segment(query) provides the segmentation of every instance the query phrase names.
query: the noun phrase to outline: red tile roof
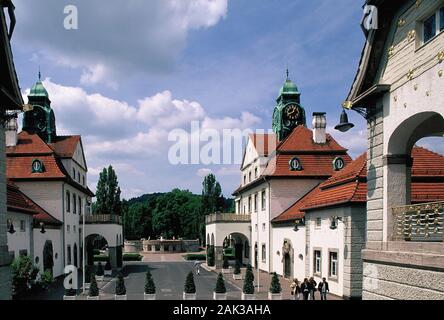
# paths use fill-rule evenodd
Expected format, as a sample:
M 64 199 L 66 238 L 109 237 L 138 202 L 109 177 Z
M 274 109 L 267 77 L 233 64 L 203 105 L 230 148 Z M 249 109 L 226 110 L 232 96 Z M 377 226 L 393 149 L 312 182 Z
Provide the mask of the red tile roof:
M 58 226 L 62 225 L 62 222 L 55 218 L 50 214 L 42 208 L 31 199 L 21 192 L 17 186 L 11 182 L 8 182 L 7 189 L 7 204 L 8 210 L 33 215 L 34 221 L 39 223 L 42 222 L 49 225 Z
M 77 136 L 57 136 L 56 140 L 54 143 L 50 144 L 49 145 L 55 153 L 59 156 L 63 158 L 69 157 L 73 157 L 77 147 L 81 140 L 81 136 L 75 135 Z
M 320 185 L 315 189 L 302 198 L 286 211 L 271 222 L 286 222 L 300 218 L 308 210 L 323 208 L 337 205 L 353 203 L 365 203 L 367 200 L 366 166 L 367 160 L 367 154 L 365 153 L 355 160 L 342 170 Z M 413 203 L 440 201 L 444 200 L 444 180 L 440 173 L 444 168 L 444 156 L 437 154 L 426 149 L 415 146 L 412 152 L 413 162 L 412 175 L 411 198 Z M 440 181 L 435 181 L 437 176 Z M 431 177 L 434 181 L 428 181 Z
M 26 155 L 48 154 L 52 154 L 53 150 L 36 134 L 30 134 L 25 131 L 18 134 L 18 144 L 14 147 L 7 147 L 5 152 L 9 155 L 19 156 Z
M 18 157 L 14 156 L 12 157 L 8 156 L 6 160 L 7 164 L 7 177 L 14 180 L 27 179 L 64 179 L 66 176 L 60 166 L 55 156 L 53 155 L 34 155 L 30 156 L 24 156 Z M 40 160 L 43 164 L 44 168 L 44 172 L 40 173 L 32 173 L 32 164 L 34 160 Z

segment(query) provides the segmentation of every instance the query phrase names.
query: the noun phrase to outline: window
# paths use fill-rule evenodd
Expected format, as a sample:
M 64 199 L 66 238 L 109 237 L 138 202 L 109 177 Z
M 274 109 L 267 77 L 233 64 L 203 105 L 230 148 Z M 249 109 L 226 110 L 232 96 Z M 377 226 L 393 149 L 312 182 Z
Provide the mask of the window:
M 26 222 L 24 220 L 20 220 L 20 231 L 22 232 L 26 232 Z
M 78 212 L 81 216 L 82 212 L 82 200 L 80 196 L 78 196 Z
M 262 198 L 261 196 L 262 204 L 262 210 L 265 211 L 266 209 L 266 190 L 263 190 L 262 193 Z
M 255 178 L 258 178 L 258 168 L 255 168 Z
M 337 277 L 338 275 L 338 253 L 336 252 L 330 252 L 329 255 L 329 276 L 332 277 Z
M 77 175 L 78 180 L 79 184 L 81 181 L 81 176 L 79 171 Z
M 77 212 L 77 202 L 76 195 L 74 194 L 72 195 L 73 199 L 73 213 L 76 214 Z
M 257 212 L 258 212 L 258 194 L 255 194 L 254 197 L 254 211 Z
M 321 258 L 322 260 L 321 251 L 319 250 L 315 250 L 314 253 L 314 274 L 320 275 L 321 273 Z
M 68 191 L 66 191 L 66 211 L 69 212 L 70 212 L 70 200 L 71 200 L 70 196 L 70 192 Z
M 72 258 L 71 255 L 71 247 L 69 244 L 67 247 L 67 264 L 70 265 L 71 265 Z
M 316 228 L 321 228 L 322 224 L 322 219 L 320 218 L 316 218 Z
M 76 178 L 76 172 L 75 168 L 71 169 L 73 170 L 73 180 L 77 179 Z
M 76 226 L 73 226 L 73 232 L 75 235 L 76 231 Z
M 255 224 L 255 229 L 256 233 L 258 230 L 258 226 L 259 225 Z
M 442 7 L 432 15 L 423 21 L 422 25 L 423 41 L 424 44 L 428 42 L 436 36 L 442 31 L 444 31 L 444 7 Z
M 247 182 L 246 179 L 246 175 L 244 175 L 244 184 L 245 186 Z
M 253 181 L 252 180 L 252 174 L 250 170 L 249 175 L 249 182 Z
M 266 225 L 267 224 L 263 223 L 262 228 L 263 231 L 266 231 Z
M 82 176 L 82 180 L 83 184 L 82 182 L 83 186 L 85 186 L 85 176 Z
M 67 225 L 66 231 L 68 232 L 66 233 L 70 233 L 70 225 Z
M 252 213 L 252 201 L 251 196 L 249 196 L 248 201 L 248 212 L 251 213 Z
M 265 263 L 266 263 L 266 246 L 264 243 L 262 246 L 262 262 Z

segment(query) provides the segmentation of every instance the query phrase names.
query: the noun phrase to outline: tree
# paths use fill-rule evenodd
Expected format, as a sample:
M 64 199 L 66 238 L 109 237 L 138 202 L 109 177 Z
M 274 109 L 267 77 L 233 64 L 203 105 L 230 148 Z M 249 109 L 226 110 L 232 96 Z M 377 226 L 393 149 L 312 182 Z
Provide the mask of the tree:
M 243 293 L 246 294 L 254 294 L 255 289 L 254 288 L 254 276 L 253 271 L 251 265 L 248 265 L 245 277 L 243 289 Z
M 145 285 L 145 294 L 154 294 L 156 293 L 156 289 L 151 272 L 149 271 L 151 270 L 147 270 L 146 274 Z
M 213 267 L 215 264 L 215 251 L 214 246 L 210 245 L 209 247 L 208 245 L 207 259 L 207 263 L 209 267 Z
M 122 273 L 119 273 L 116 285 L 115 294 L 121 296 L 126 295 L 126 289 L 124 281 L 124 278 Z
M 90 279 L 90 286 L 88 296 L 91 297 L 98 297 L 99 295 L 99 291 L 97 283 L 95 274 L 93 273 L 92 272 Z
M 196 288 L 194 280 L 194 276 L 192 272 L 190 272 L 187 276 L 184 288 L 184 292 L 187 294 L 195 294 L 196 292 Z
M 202 210 L 205 215 L 212 213 L 214 213 L 220 209 L 220 203 L 219 201 L 221 197 L 222 192 L 221 187 L 214 174 L 208 174 L 204 179 L 202 185 Z
M 112 214 L 122 216 L 122 211 L 121 192 L 118 185 L 118 181 L 117 176 L 111 164 L 107 169 L 105 167 L 100 174 L 99 179 L 96 190 L 96 202 L 93 207 L 94 214 Z
M 223 275 L 222 273 L 219 273 L 216 284 L 215 292 L 218 294 L 225 294 L 227 292 Z
M 31 276 L 31 274 L 33 271 L 33 264 L 31 258 L 27 256 L 20 256 L 15 258 L 11 265 L 12 277 L 12 294 L 14 299 L 22 299 L 28 294 Z
M 273 294 L 280 294 L 282 291 L 281 285 L 277 274 L 275 271 L 272 275 L 272 278 L 270 287 L 269 292 Z

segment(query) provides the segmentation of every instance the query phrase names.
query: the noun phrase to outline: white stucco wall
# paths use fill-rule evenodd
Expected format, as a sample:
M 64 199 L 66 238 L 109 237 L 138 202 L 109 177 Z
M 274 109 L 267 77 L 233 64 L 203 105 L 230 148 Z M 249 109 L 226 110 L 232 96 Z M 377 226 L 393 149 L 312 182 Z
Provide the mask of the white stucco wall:
M 8 244 L 8 248 L 9 252 L 14 252 L 14 257 L 18 257 L 21 250 L 26 250 L 28 256 L 32 256 L 31 247 L 31 237 L 33 230 L 32 223 L 33 219 L 32 215 L 25 214 L 16 212 L 8 211 L 7 214 L 7 219 L 12 221 L 14 227 L 15 233 L 13 234 L 7 233 Z M 25 230 L 23 233 L 20 228 L 21 224 L 20 220 L 25 222 Z
M 43 267 L 43 252 L 44 246 L 47 240 L 52 241 L 53 249 L 53 259 L 54 263 L 53 272 L 54 277 L 57 277 L 63 275 L 64 267 L 62 249 L 62 229 L 54 229 L 46 228 L 46 233 L 44 234 L 40 233 L 40 228 L 33 229 L 34 239 L 34 263 L 36 263 L 37 256 L 39 261 L 37 265 L 42 271 Z
M 305 258 L 306 260 L 305 251 L 305 235 L 306 237 L 305 227 L 299 227 L 299 231 L 295 232 L 294 230 L 294 226 L 287 226 L 281 227 L 273 226 L 272 231 L 273 252 L 271 252 L 273 263 L 272 261 L 273 268 L 272 272 L 275 272 L 279 275 L 284 276 L 284 268 L 282 248 L 285 240 L 290 240 L 293 248 L 293 278 L 297 278 L 301 282 L 305 277 Z M 302 260 L 300 257 L 302 254 Z

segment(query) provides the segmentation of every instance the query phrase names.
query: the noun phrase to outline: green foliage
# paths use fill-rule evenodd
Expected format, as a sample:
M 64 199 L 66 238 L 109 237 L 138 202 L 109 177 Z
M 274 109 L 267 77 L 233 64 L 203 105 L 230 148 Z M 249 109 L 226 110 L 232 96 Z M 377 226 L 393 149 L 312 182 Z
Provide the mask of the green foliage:
M 281 285 L 278 277 L 277 273 L 273 273 L 270 287 L 269 292 L 273 294 L 280 294 L 282 291 Z
M 11 265 L 12 279 L 12 291 L 13 299 L 23 299 L 28 294 L 31 277 L 31 275 L 33 272 L 33 263 L 30 257 L 26 256 L 20 256 L 15 258 Z
M 184 292 L 187 294 L 195 294 L 196 292 L 196 288 L 194 280 L 194 276 L 192 272 L 190 272 L 187 276 L 184 288 Z
M 254 286 L 254 276 L 253 271 L 251 265 L 248 265 L 245 277 L 243 289 L 243 293 L 246 294 L 254 294 L 255 289 Z
M 97 283 L 95 274 L 93 272 L 90 277 L 90 286 L 88 295 L 91 297 L 95 297 L 99 296 L 99 291 Z
M 118 295 L 126 295 L 126 289 L 123 274 L 119 272 L 118 277 L 116 284 L 115 294 Z
M 122 203 L 120 199 L 121 191 L 118 185 L 118 181 L 117 176 L 112 166 L 109 166 L 106 170 L 105 167 L 100 174 L 99 179 L 96 190 L 96 202 L 93 207 L 94 214 L 112 214 L 122 216 Z
M 99 249 L 93 249 L 93 254 L 96 255 L 101 255 L 101 253 Z
M 46 271 L 41 274 L 40 283 L 41 287 L 45 290 L 47 290 L 49 289 L 51 284 L 54 282 L 54 278 L 52 272 L 50 271 Z
M 227 292 L 223 275 L 222 273 L 219 273 L 216 284 L 215 292 L 218 294 L 225 294 Z
M 235 264 L 234 273 L 236 275 L 242 274 L 241 273 L 241 266 L 239 260 L 236 260 Z
M 215 265 L 215 251 L 214 246 L 209 245 L 207 251 L 207 263 L 209 267 L 214 267 Z
M 99 262 L 98 265 L 97 272 L 97 276 L 102 276 L 104 275 L 104 271 L 103 266 L 101 262 Z
M 143 257 L 143 256 L 137 253 L 127 253 L 123 255 L 123 261 L 142 261 Z
M 149 271 L 151 270 L 147 270 L 146 274 L 145 285 L 145 294 L 154 294 L 156 293 L 156 289 L 151 272 Z
M 105 255 L 95 255 L 94 257 L 94 261 L 97 262 L 105 262 L 105 263 L 109 261 L 109 257 Z
M 206 255 L 204 254 L 188 254 L 185 256 L 185 260 L 190 261 L 205 261 L 206 259 Z
M 224 256 L 223 263 L 223 269 L 229 269 L 229 260 L 227 256 Z

